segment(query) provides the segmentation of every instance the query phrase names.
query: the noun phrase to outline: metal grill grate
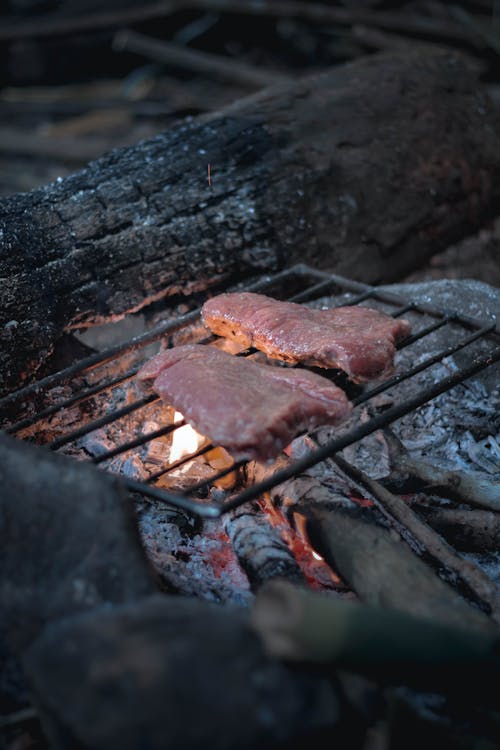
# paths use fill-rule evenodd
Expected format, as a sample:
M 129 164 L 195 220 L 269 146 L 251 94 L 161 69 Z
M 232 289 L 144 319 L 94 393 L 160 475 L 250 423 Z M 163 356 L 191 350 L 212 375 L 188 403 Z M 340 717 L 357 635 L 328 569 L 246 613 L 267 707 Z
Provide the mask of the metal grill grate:
M 355 407 L 368 402 L 375 396 L 413 377 L 448 357 L 480 340 L 487 343 L 489 350 L 469 358 L 469 363 L 452 374 L 424 388 L 420 388 L 413 397 L 399 400 L 394 405 L 289 465 L 264 481 L 252 485 L 219 501 L 197 499 L 193 495 L 246 463 L 242 460 L 181 492 L 172 492 L 152 485 L 158 478 L 213 449 L 212 443 L 154 473 L 144 481 L 120 477 L 128 489 L 167 503 L 201 517 L 218 517 L 229 510 L 258 497 L 276 485 L 301 473 L 377 430 L 386 426 L 491 365 L 500 360 L 500 328 L 493 323 L 486 323 L 454 311 L 445 311 L 430 305 L 411 302 L 368 285 L 301 265 L 297 265 L 287 270 L 245 286 L 239 286 L 238 291 L 264 291 L 274 288 L 300 288 L 299 292 L 288 298 L 290 302 L 306 302 L 327 294 L 350 293 L 351 297 L 341 303 L 352 305 L 371 299 L 385 303 L 396 309 L 391 313 L 395 318 L 410 311 L 434 318 L 432 323 L 424 326 L 399 344 L 400 350 L 448 325 L 459 326 L 463 334 L 457 342 L 375 386 L 367 386 L 352 402 Z M 57 403 L 48 405 L 28 417 L 17 419 L 11 415 L 22 413 L 23 405 L 32 398 L 38 398 L 55 386 L 71 382 L 74 378 L 143 348 L 147 345 L 191 325 L 199 319 L 201 309 L 196 309 L 171 321 L 162 323 L 146 333 L 114 347 L 86 358 L 77 363 L 11 394 L 0 400 L 0 413 L 9 414 L 10 422 L 5 431 L 14 435 L 63 410 L 122 385 L 136 375 L 139 365 L 111 379 L 104 380 Z M 151 394 L 104 415 L 62 435 L 48 444 L 50 449 L 57 450 L 100 428 L 159 400 L 158 396 Z M 94 464 L 100 464 L 122 453 L 136 449 L 159 437 L 167 435 L 186 423 L 178 422 L 130 440 L 92 459 Z M 209 335 L 192 343 L 209 343 L 217 337 Z

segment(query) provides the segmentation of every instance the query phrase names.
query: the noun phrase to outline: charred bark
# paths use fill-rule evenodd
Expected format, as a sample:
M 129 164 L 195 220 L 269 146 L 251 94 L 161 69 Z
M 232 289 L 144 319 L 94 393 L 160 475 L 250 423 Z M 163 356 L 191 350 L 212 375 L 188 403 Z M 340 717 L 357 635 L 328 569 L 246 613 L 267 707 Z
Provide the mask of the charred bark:
M 292 84 L 279 85 L 242 100 L 217 113 L 180 123 L 166 132 L 130 148 L 109 153 L 80 172 L 32 193 L 15 195 L 0 203 L 0 393 L 16 388 L 36 370 L 66 328 L 91 324 L 143 306 L 150 300 L 180 290 L 186 293 L 232 276 L 272 270 L 302 260 L 371 282 L 395 279 L 482 222 L 493 211 L 499 190 L 500 144 L 489 103 L 477 90 L 476 71 L 457 54 L 422 55 L 417 53 L 374 56 Z M 207 163 L 211 163 L 211 187 L 207 182 Z
M 258 508 L 257 504 L 236 508 L 226 516 L 224 525 L 241 565 L 248 577 L 253 590 L 258 589 L 260 585 L 269 580 L 276 578 L 285 578 L 298 584 L 305 584 L 305 579 L 293 554 L 280 535 L 278 530 L 271 526 L 268 516 Z

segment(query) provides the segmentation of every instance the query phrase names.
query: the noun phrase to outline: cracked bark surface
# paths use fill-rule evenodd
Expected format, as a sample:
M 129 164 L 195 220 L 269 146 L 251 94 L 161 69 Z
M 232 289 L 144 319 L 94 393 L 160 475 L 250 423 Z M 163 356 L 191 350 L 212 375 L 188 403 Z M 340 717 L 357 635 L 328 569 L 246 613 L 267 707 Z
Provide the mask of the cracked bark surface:
M 27 194 L 17 194 L 0 202 L 0 396 L 31 378 L 66 329 L 102 321 L 141 307 L 150 300 L 179 291 L 187 293 L 238 275 L 276 270 L 299 260 L 370 282 L 394 280 L 485 221 L 492 214 L 499 191 L 500 141 L 496 131 L 496 117 L 485 97 L 478 91 L 476 70 L 465 59 L 454 53 L 378 55 L 248 97 L 219 112 L 193 120 L 185 120 L 160 135 L 126 149 L 112 151 L 74 175 Z M 207 163 L 211 163 L 212 187 L 207 184 Z

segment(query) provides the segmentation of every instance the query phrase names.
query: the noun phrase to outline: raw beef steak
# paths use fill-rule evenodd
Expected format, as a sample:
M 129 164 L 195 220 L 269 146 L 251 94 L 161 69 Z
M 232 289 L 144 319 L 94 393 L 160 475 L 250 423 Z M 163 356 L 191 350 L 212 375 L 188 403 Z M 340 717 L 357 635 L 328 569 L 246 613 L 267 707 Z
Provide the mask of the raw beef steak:
M 410 333 L 410 325 L 407 320 L 393 318 L 379 311 L 360 306 L 341 307 L 328 310 L 316 310 L 295 303 L 283 302 L 255 293 L 225 293 L 208 300 L 203 307 L 202 316 L 205 323 L 214 333 L 237 341 L 245 346 L 252 346 L 264 352 L 269 356 L 291 363 L 299 363 L 326 368 L 338 368 L 344 370 L 353 381 L 360 383 L 387 377 L 394 371 L 395 344 Z
M 224 447 L 237 459 L 243 457 L 265 461 L 272 459 L 299 434 L 322 424 L 338 424 L 350 414 L 351 405 L 343 391 L 319 375 L 303 370 L 260 364 L 232 355 L 210 346 L 196 345 L 185 345 L 162 352 L 142 367 L 137 376 L 142 380 L 153 380 L 153 387 L 163 400 L 180 411 L 191 425 L 215 443 Z

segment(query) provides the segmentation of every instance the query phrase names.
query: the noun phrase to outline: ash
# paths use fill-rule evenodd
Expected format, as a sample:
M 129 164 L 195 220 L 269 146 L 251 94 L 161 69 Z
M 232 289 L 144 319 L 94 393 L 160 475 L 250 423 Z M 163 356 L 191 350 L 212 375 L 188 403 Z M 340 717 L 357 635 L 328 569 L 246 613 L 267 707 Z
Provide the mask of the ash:
M 182 514 L 162 507 L 155 503 L 147 503 L 139 501 L 136 506 L 138 514 L 139 530 L 150 559 L 159 576 L 177 591 L 187 595 L 218 603 L 230 603 L 242 606 L 248 606 L 253 599 L 247 578 L 239 564 L 229 539 L 223 531 L 220 520 L 204 522 L 203 527 L 199 529 L 196 524 Z

